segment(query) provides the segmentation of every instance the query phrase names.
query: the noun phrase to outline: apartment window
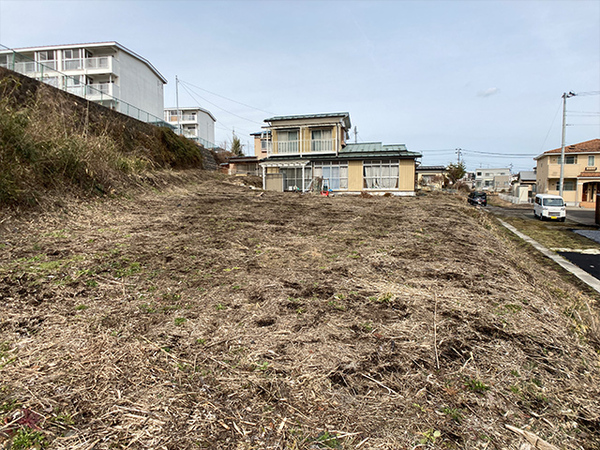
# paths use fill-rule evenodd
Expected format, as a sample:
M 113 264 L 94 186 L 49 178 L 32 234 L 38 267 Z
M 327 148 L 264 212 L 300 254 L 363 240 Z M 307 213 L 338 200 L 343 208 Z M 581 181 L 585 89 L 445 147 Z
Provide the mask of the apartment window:
M 39 52 L 38 53 L 38 61 L 52 61 L 56 58 L 55 57 L 54 51 L 41 51 Z
M 311 131 L 311 152 L 318 152 L 331 151 L 333 150 L 332 139 L 332 133 L 331 129 L 319 129 Z
M 575 191 L 576 189 L 576 185 L 575 180 L 564 180 L 563 191 Z M 560 181 L 556 181 L 556 190 L 560 191 Z
M 80 53 L 79 49 L 72 49 L 70 50 L 64 50 L 63 53 L 63 58 L 66 59 L 77 59 L 80 57 Z
M 569 155 L 565 156 L 565 164 L 577 164 L 577 156 L 573 155 Z M 561 164 L 561 158 L 560 155 L 557 159 L 557 164 Z
M 314 177 L 322 178 L 324 188 L 326 187 L 333 190 L 341 190 L 348 189 L 348 166 L 347 162 L 315 162 L 313 166 L 314 170 Z
M 399 172 L 399 160 L 393 160 L 385 161 L 377 160 L 372 161 L 365 161 L 363 164 L 363 184 L 365 189 L 391 189 L 398 188 Z
M 298 143 L 298 134 L 299 136 L 298 130 L 290 130 L 286 131 L 277 131 L 278 147 L 278 153 L 297 153 L 299 148 Z
M 78 49 L 73 50 L 63 50 L 63 70 L 76 70 L 83 69 L 83 61 L 80 57 L 81 54 Z
M 477 172 L 477 176 L 481 177 L 482 176 L 482 172 Z
M 82 84 L 83 84 L 82 76 L 78 75 L 74 76 L 70 76 L 66 78 L 66 85 L 69 86 L 78 86 Z
M 593 167 L 591 166 L 595 166 L 595 156 L 591 155 L 589 156 L 588 157 L 588 166 Z

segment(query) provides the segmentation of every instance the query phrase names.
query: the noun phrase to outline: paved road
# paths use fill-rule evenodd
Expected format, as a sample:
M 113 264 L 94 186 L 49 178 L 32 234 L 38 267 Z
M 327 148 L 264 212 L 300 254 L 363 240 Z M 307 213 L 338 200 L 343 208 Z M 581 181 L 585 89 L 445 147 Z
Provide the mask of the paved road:
M 587 209 L 572 207 L 567 207 L 567 219 L 584 225 L 596 226 L 595 221 L 595 209 Z
M 592 209 L 586 209 L 574 207 L 567 207 L 567 222 L 573 222 L 576 224 L 591 226 L 597 226 L 595 223 L 595 211 Z M 522 206 L 506 207 L 490 206 L 484 207 L 490 211 L 490 212 L 496 215 L 507 217 L 518 217 L 534 219 L 533 212 L 533 207 Z
M 579 253 L 577 252 L 558 252 L 558 254 L 562 256 L 577 266 L 597 279 L 600 280 L 600 255 Z
M 598 280 L 600 280 L 600 255 L 577 252 L 558 252 L 558 254 Z M 586 209 L 571 207 L 567 207 L 567 224 L 571 223 L 575 229 L 578 225 L 587 226 L 597 226 L 595 223 L 595 211 L 590 209 Z M 533 216 L 533 211 L 532 207 L 525 206 L 505 207 L 490 206 L 484 207 L 495 215 L 501 218 L 506 217 L 516 217 L 533 220 L 539 220 Z M 600 243 L 600 231 L 586 229 L 585 231 L 580 231 L 581 234 Z M 547 222 L 549 226 L 551 222 Z

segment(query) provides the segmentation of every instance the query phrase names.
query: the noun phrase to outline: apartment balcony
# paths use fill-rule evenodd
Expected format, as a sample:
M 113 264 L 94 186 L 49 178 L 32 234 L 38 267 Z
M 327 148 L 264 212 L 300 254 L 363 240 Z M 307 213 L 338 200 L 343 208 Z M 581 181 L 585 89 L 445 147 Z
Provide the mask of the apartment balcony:
M 73 86 L 66 86 L 65 90 L 70 93 L 96 102 L 106 99 L 110 99 L 114 97 L 118 97 L 118 87 L 113 83 L 98 83 L 94 84 Z
M 100 57 L 96 57 L 81 59 L 63 60 L 62 65 L 62 69 L 65 71 L 82 71 L 87 74 L 101 74 L 110 73 L 117 74 L 117 61 L 111 56 L 102 56 Z
M 190 115 L 182 114 L 179 119 L 180 124 L 193 123 L 197 123 L 197 116 L 195 115 Z M 169 121 L 175 125 L 178 121 L 178 116 L 176 115 L 172 115 L 169 117 Z
M 312 154 L 335 153 L 336 149 L 336 143 L 334 139 L 312 139 L 310 140 L 294 140 L 270 142 L 266 142 L 266 150 L 268 156 L 277 155 L 297 155 Z
M 190 139 L 194 139 L 198 138 L 198 135 L 196 130 L 185 130 L 184 128 L 183 132 L 183 136 Z
M 42 74 L 50 72 L 56 72 L 57 68 L 57 65 L 56 61 L 48 61 L 40 62 L 30 61 L 21 62 L 9 63 L 6 65 L 1 65 L 16 72 L 29 76 L 37 74 Z

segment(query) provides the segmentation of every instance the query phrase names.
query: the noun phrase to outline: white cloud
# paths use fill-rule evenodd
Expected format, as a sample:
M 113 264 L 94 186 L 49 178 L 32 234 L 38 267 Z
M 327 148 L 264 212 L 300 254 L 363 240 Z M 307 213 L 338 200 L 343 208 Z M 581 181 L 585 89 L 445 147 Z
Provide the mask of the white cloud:
M 496 87 L 493 87 L 477 93 L 477 96 L 482 97 L 488 97 L 496 94 L 500 92 L 500 89 Z

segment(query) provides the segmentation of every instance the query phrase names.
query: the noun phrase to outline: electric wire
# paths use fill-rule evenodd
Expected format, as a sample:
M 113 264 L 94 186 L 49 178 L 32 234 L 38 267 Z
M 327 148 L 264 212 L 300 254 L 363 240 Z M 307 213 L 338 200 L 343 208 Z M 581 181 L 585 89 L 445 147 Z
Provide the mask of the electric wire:
M 262 123 L 258 122 L 255 121 L 239 115 L 225 109 L 196 93 L 197 96 L 206 102 L 227 113 L 246 121 L 262 126 Z M 192 93 L 190 91 L 184 84 L 183 87 L 185 91 L 195 100 L 199 103 Z
M 275 116 L 277 114 L 272 112 L 271 112 L 257 108 L 247 104 L 232 99 L 213 92 L 187 82 L 180 80 L 179 81 L 180 83 L 184 83 L 190 86 L 216 96 L 224 99 L 241 105 L 261 112 Z

